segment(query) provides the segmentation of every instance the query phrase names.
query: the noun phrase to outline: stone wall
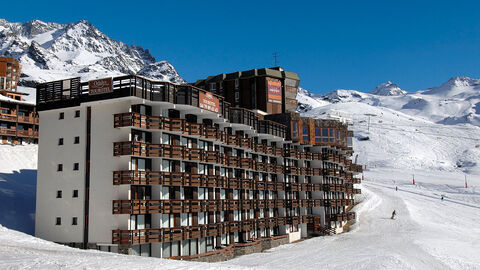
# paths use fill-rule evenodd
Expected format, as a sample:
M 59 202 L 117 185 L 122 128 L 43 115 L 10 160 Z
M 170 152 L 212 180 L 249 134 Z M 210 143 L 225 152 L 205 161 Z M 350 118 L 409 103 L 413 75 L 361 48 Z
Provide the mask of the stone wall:
M 284 235 L 275 237 L 259 239 L 255 241 L 247 243 L 241 243 L 233 244 L 227 247 L 207 253 L 192 256 L 178 257 L 177 259 L 187 260 L 191 261 L 208 262 L 215 262 L 226 261 L 231 259 L 235 257 L 249 254 L 262 252 L 268 249 L 276 247 L 285 244 L 289 243 L 289 239 L 288 235 Z

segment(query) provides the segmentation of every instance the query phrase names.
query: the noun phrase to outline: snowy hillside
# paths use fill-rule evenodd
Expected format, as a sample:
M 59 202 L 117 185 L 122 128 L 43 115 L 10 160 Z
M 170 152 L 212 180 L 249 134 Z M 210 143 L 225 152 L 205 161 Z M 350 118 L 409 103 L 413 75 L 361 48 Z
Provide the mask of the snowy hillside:
M 14 146 L 0 144 L 0 224 L 4 226 L 18 230 L 30 234 L 34 234 L 34 227 L 36 188 L 37 160 L 38 145 Z
M 314 96 L 307 91 L 299 92 L 297 99 L 301 102 L 305 99 L 313 97 L 313 101 L 309 100 L 310 104 L 316 101 L 320 102 L 341 103 L 357 102 L 377 107 L 389 108 L 412 116 L 419 117 L 427 121 L 448 125 L 465 124 L 469 124 L 480 126 L 480 80 L 466 77 L 455 77 L 442 84 L 441 86 L 413 92 L 406 92 L 394 84 L 390 82 L 380 85 L 370 93 L 366 93 L 355 90 L 335 90 L 324 95 L 316 95 Z M 311 106 L 306 110 L 300 103 L 298 111 L 304 112 L 319 106 Z
M 101 32 L 86 20 L 67 24 L 47 23 L 37 20 L 30 21 L 25 23 L 12 23 L 0 18 L 0 55 L 18 59 L 22 65 L 22 76 L 18 84 L 31 87 L 37 83 L 79 76 L 86 80 L 102 77 L 141 72 L 143 76 L 151 77 L 155 79 L 183 83 L 184 81 L 178 74 L 174 67 L 165 61 L 157 62 L 147 49 L 133 45 L 129 45 L 113 40 Z

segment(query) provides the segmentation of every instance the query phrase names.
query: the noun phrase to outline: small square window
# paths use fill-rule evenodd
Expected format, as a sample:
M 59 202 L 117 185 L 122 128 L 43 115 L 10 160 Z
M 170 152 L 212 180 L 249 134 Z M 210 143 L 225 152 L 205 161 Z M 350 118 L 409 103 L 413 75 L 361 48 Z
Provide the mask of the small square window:
M 63 164 L 58 164 L 57 167 L 57 171 L 63 171 Z
M 63 145 L 64 143 L 64 139 L 63 138 L 59 138 L 58 145 Z
M 73 190 L 73 198 L 77 198 L 78 196 L 78 190 Z
M 78 171 L 79 169 L 79 163 L 74 163 L 73 170 Z
M 62 192 L 63 191 L 59 190 L 58 189 L 56 198 L 62 198 Z
M 60 217 L 56 217 L 56 221 L 55 225 L 61 225 L 61 218 Z
M 80 137 L 78 136 L 77 135 L 74 139 L 74 144 L 79 144 L 80 140 Z
M 61 119 L 59 120 L 64 119 L 64 112 L 60 112 L 59 115 L 59 119 Z
M 75 118 L 81 117 L 80 116 L 80 110 L 76 110 L 75 113 Z
M 77 225 L 77 217 L 73 217 L 72 220 L 72 225 Z

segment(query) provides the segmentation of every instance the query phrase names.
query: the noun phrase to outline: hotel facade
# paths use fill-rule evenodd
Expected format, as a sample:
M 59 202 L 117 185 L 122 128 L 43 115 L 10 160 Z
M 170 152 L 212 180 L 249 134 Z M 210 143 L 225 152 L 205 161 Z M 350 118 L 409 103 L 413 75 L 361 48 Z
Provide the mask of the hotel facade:
M 24 96 L 29 94 L 17 92 L 17 85 L 21 72 L 21 65 L 13 58 L 0 57 L 0 143 L 18 144 L 29 143 L 37 143 L 38 137 L 38 116 L 35 107 L 35 103 L 24 101 Z
M 40 115 L 39 152 L 37 187 L 36 237 L 74 246 L 135 255 L 206 261 L 226 260 L 238 255 L 255 252 L 310 236 L 340 233 L 348 222 L 355 219 L 355 213 L 350 211 L 354 204 L 354 195 L 361 191 L 353 185 L 360 183 L 361 166 L 352 163 L 351 132 L 345 122 L 328 119 L 314 119 L 301 117 L 286 105 L 286 80 L 290 91 L 299 85 L 290 81 L 294 74 L 276 68 L 249 71 L 249 77 L 230 75 L 233 87 L 241 84 L 240 79 L 261 82 L 253 88 L 262 104 L 234 108 L 227 100 L 228 93 L 207 90 L 191 85 L 179 85 L 151 80 L 133 75 L 82 82 L 77 78 L 37 85 L 37 107 Z M 220 79 L 217 84 L 230 85 L 230 80 Z M 238 99 L 236 105 L 247 104 Z

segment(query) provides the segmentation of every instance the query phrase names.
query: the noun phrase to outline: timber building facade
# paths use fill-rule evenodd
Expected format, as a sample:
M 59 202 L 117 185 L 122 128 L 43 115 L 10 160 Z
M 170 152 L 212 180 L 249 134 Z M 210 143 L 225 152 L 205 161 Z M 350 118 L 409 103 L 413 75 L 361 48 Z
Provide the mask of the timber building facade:
M 356 176 L 362 167 L 352 163 L 351 132 L 346 124 L 338 121 L 304 118 L 285 106 L 284 81 L 274 80 L 271 100 L 280 105 L 278 114 L 261 113 L 259 108 L 275 108 L 266 104 L 245 108 L 232 106 L 222 92 L 215 93 L 190 85 L 177 85 L 167 82 L 154 81 L 133 75 L 83 82 L 78 78 L 37 85 L 37 104 L 41 123 L 37 190 L 36 236 L 53 241 L 80 247 L 145 256 L 210 261 L 225 260 L 234 256 L 258 251 L 284 243 L 292 242 L 311 235 L 340 233 L 347 222 L 355 219 L 355 213 L 349 211 L 354 203 L 354 195 L 361 191 L 353 185 L 361 182 Z M 251 77 L 255 81 L 268 80 L 264 75 L 274 73 L 280 69 L 266 70 Z M 263 104 L 269 100 L 267 91 Z
M 17 92 L 17 85 L 21 72 L 21 66 L 15 59 L 11 58 L 0 57 L 0 139 L 0 143 L 20 144 L 24 143 L 37 143 L 38 139 L 38 116 L 35 108 L 35 104 L 26 101 L 22 98 L 26 93 Z

